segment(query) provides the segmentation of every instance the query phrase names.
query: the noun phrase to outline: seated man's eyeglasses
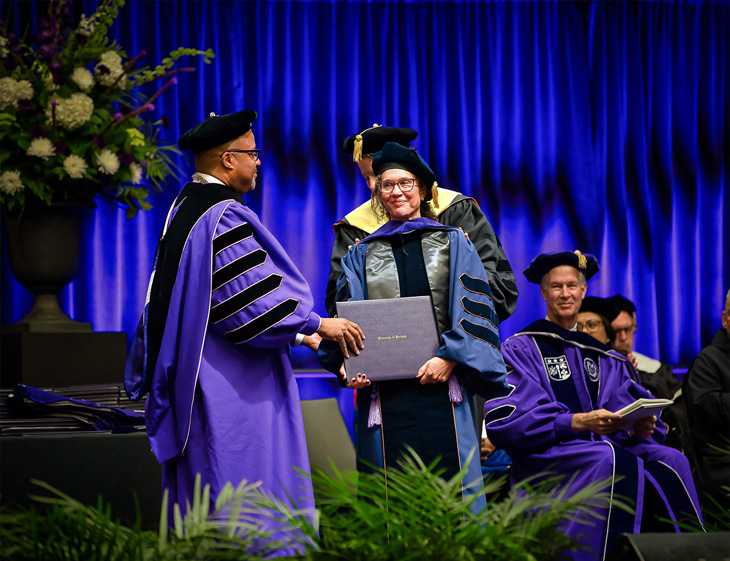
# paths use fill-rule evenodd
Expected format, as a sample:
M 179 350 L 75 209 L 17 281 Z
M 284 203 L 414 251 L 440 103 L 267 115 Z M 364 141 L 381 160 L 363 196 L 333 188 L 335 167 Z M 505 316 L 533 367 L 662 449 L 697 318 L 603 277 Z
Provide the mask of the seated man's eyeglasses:
M 636 330 L 636 325 L 632 325 L 627 327 L 621 328 L 614 328 L 614 330 L 617 336 L 628 335 L 632 333 Z
M 380 192 L 387 194 L 392 193 L 397 185 L 402 192 L 409 192 L 413 189 L 417 182 L 417 180 L 412 178 L 404 178 L 397 182 L 387 180 L 380 182 Z
M 602 326 L 602 322 L 599 320 L 589 320 L 584 324 L 580 322 L 577 323 L 577 328 L 579 331 L 594 332 L 598 330 Z
M 250 149 L 246 150 L 242 149 L 232 149 L 226 151 L 220 155 L 221 159 L 226 153 L 247 153 L 253 161 L 257 161 L 259 158 L 262 149 Z

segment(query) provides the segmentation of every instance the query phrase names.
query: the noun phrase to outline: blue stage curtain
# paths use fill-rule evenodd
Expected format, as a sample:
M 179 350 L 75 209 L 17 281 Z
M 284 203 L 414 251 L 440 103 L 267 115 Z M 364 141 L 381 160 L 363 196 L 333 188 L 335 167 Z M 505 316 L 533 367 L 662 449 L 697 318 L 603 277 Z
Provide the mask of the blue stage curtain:
M 521 272 L 539 252 L 564 249 L 596 254 L 603 269 L 589 284 L 589 294 L 605 296 L 620 292 L 638 304 L 637 350 L 671 363 L 689 363 L 718 327 L 725 293 L 730 287 L 730 249 L 728 39 L 730 5 L 726 2 L 323 2 L 131 1 L 120 11 L 115 36 L 130 56 L 146 50 L 145 62 L 152 65 L 178 46 L 212 48 L 217 56 L 212 64 L 180 77 L 179 84 L 156 102 L 158 116 L 167 115 L 173 125 L 160 136 L 172 142 L 212 111 L 220 114 L 253 107 L 260 115 L 252 129 L 263 152 L 258 188 L 245 199 L 286 248 L 309 281 L 322 314 L 334 222 L 370 196 L 355 164 L 340 150 L 344 138 L 375 123 L 416 128 L 420 133 L 414 145 L 432 166 L 440 184 L 476 198 L 498 234 L 515 271 L 521 293 L 515 315 L 501 326 L 503 339 L 545 313 L 538 286 L 528 284 Z M 153 196 L 154 209 L 128 221 L 122 210 L 104 202 L 86 218 L 85 257 L 78 279 L 62 292 L 62 305 L 74 319 L 93 322 L 95 331 L 133 331 L 142 310 L 155 244 L 168 208 L 185 177 Z M 31 295 L 15 282 L 2 255 L 2 323 L 17 321 L 30 309 Z M 20 18 L 19 29 L 42 13 L 43 4 L 14 1 L 12 7 Z M 312 352 L 298 348 L 293 355 L 297 367 L 317 366 Z M 187 154 L 178 161 L 188 176 L 192 171 L 192 158 Z M 91 14 L 97 2 L 85 1 L 77 9 Z

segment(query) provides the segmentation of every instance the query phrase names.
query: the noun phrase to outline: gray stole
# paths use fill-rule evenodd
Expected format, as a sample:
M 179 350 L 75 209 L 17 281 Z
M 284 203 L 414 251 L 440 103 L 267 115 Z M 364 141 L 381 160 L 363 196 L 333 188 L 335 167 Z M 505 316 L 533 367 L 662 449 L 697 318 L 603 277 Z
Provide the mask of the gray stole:
M 421 248 L 437 322 L 439 334 L 443 333 L 450 328 L 449 309 L 449 288 L 450 281 L 449 258 L 449 245 L 448 232 L 441 230 L 428 230 L 421 235 Z M 400 298 L 399 279 L 395 261 L 390 241 L 386 238 L 381 238 L 368 243 L 365 268 L 368 299 Z

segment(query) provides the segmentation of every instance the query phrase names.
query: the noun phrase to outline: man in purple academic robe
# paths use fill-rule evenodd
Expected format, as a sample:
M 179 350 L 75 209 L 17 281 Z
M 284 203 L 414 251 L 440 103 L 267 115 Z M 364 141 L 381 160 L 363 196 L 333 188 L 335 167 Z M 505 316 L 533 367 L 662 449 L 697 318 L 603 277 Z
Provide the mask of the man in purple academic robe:
M 194 153 L 196 172 L 191 183 L 186 184 L 170 209 L 159 240 L 146 305 L 125 368 L 125 385 L 131 400 L 150 392 L 146 407 L 146 427 L 153 451 L 163 467 L 163 484 L 170 494 L 170 504 L 179 503 L 184 513 L 193 490 L 196 474 L 202 474 L 202 485 L 210 484 L 212 505 L 225 483 L 262 482 L 262 490 L 285 500 L 290 496 L 300 508 L 314 507 L 311 488 L 296 470 L 310 471 L 297 384 L 290 365 L 289 346 L 303 341 L 315 347 L 320 337 L 338 341 L 344 349 L 362 347 L 362 331 L 348 320 L 321 318 L 315 313 L 309 285 L 272 234 L 261 223 L 256 214 L 244 205 L 240 196 L 254 189 L 259 159 L 251 124 L 257 117 L 254 111 L 244 110 L 226 116 L 212 116 L 182 136 L 177 145 Z
M 600 517 L 591 518 L 592 526 L 567 519 L 561 527 L 588 547 L 571 554 L 575 560 L 604 560 L 619 532 L 638 533 L 642 531 L 680 531 L 677 524 L 660 520 L 701 522 L 699 505 L 688 461 L 679 451 L 663 445 L 665 426 L 653 416 L 637 420 L 630 431 L 626 421 L 614 412 L 642 397 L 652 397 L 643 387 L 633 381 L 630 373 L 633 366 L 629 360 L 587 334 L 576 331 L 577 315 L 586 292 L 586 280 L 600 269 L 594 256 L 564 251 L 539 255 L 524 272 L 528 280 L 540 284 L 543 298 L 547 304 L 547 319 L 536 321 L 503 343 L 502 350 L 508 370 L 507 381 L 511 389 L 509 396 L 488 401 L 485 408 L 487 429 L 491 440 L 497 447 L 505 449 L 513 459 L 511 476 L 514 482 L 548 471 L 564 475 L 570 493 L 597 481 L 610 481 L 606 490 L 611 496 L 628 498 L 635 502 L 635 514 L 629 514 L 611 504 L 597 513 Z

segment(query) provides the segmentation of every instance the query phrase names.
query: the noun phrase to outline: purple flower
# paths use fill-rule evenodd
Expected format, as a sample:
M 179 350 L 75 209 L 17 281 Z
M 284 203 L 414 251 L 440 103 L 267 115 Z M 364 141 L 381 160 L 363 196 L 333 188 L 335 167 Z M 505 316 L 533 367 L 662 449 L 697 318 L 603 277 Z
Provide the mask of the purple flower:
M 120 112 L 124 115 L 130 114 L 129 113 L 133 110 L 127 105 L 121 105 L 119 108 Z
M 56 100 L 52 100 L 50 103 L 50 104 L 52 107 L 56 107 L 58 103 L 58 101 Z
M 140 165 L 144 168 L 146 169 L 147 167 L 148 162 L 146 161 L 142 161 Z
M 41 125 L 32 125 L 29 130 L 31 137 L 34 138 L 44 137 L 46 133 L 45 128 Z
M 163 127 L 166 131 L 169 127 L 169 120 L 167 116 L 163 114 L 161 119 L 163 124 Z
M 149 103 L 145 105 L 144 104 L 143 109 L 145 111 L 153 111 L 155 108 L 154 104 Z
M 61 63 L 57 62 L 52 62 L 48 65 L 52 73 L 58 73 L 63 70 L 63 67 Z
M 125 165 L 129 165 L 134 162 L 134 156 L 129 152 L 121 152 L 119 155 L 119 159 L 121 164 Z
M 81 33 L 75 33 L 75 38 L 76 40 L 79 44 L 84 45 L 87 41 L 88 43 L 88 37 L 85 35 Z
M 104 148 L 107 144 L 107 142 L 102 138 L 98 136 L 94 136 L 93 139 L 94 143 L 100 148 Z
M 54 145 L 57 154 L 59 154 L 64 153 L 67 149 L 67 145 L 62 142 L 55 142 Z
M 96 68 L 96 71 L 100 74 L 109 74 L 110 72 L 109 68 L 106 66 L 102 64 L 98 64 Z
M 117 112 L 114 116 L 114 120 L 117 121 L 121 119 L 122 119 L 123 116 L 121 112 Z
M 5 69 L 9 72 L 15 69 L 18 65 L 18 61 L 13 57 L 8 57 L 3 60 L 3 65 Z
M 66 85 L 67 81 L 66 77 L 62 74 L 54 74 L 52 75 L 53 79 L 53 83 L 59 86 L 63 86 Z
M 55 28 L 41 28 L 41 29 L 38 35 L 38 40 L 41 44 L 45 44 L 50 43 L 54 40 L 55 34 Z
M 45 44 L 40 47 L 39 52 L 39 59 L 44 60 L 48 60 L 52 58 L 55 53 L 55 44 Z
M 30 110 L 34 109 L 34 106 L 33 102 L 29 99 L 20 99 L 22 100 L 18 100 L 17 105 L 18 109 L 23 110 Z

